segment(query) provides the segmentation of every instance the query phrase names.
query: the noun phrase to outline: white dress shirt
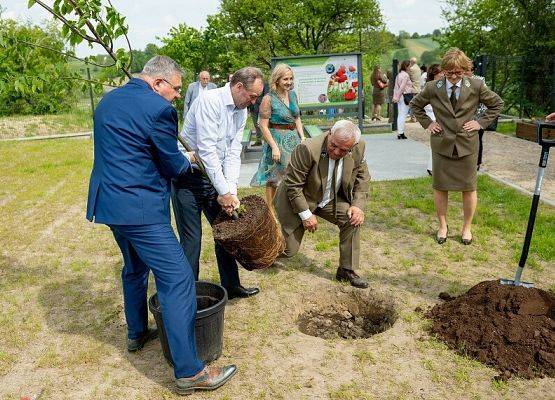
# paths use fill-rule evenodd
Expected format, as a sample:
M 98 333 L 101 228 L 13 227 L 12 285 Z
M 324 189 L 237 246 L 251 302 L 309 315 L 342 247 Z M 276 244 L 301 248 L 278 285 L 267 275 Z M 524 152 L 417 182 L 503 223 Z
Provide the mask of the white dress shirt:
M 335 166 L 336 160 L 329 159 L 328 173 L 327 177 L 327 181 L 323 193 L 323 197 L 316 207 L 323 208 L 330 202 L 332 197 L 331 194 L 333 173 Z M 336 178 L 335 187 L 337 191 L 340 184 L 342 174 L 343 166 L 343 160 L 342 158 L 337 162 L 339 162 L 336 174 Z M 312 216 L 312 212 L 309 210 L 305 210 L 297 214 L 303 221 L 308 219 Z
M 452 87 L 455 86 L 455 95 L 458 101 L 460 95 L 460 91 L 462 80 L 462 79 L 457 82 L 456 84 L 452 84 L 447 78 L 446 80 L 446 84 L 447 94 L 448 98 L 450 98 Z
M 230 87 L 227 83 L 224 87 L 211 90 L 205 92 L 194 100 L 185 118 L 183 129 L 180 134 L 193 151 L 197 152 L 204 165 L 209 178 L 219 195 L 231 194 L 236 195 L 241 163 L 240 156 L 242 149 L 242 138 L 247 116 L 247 109 L 236 109 L 232 96 Z M 179 143 L 179 148 L 183 153 L 187 152 Z

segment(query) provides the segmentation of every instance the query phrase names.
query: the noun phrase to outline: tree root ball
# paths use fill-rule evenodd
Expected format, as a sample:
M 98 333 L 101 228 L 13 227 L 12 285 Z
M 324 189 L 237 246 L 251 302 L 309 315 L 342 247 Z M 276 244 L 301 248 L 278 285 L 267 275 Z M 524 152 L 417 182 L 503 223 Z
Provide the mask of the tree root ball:
M 265 201 L 260 196 L 250 195 L 241 199 L 241 207 L 238 220 L 234 220 L 224 212 L 220 213 L 213 225 L 213 231 L 214 239 L 219 243 L 247 270 L 262 269 L 269 267 L 283 251 L 285 246 L 281 231 Z

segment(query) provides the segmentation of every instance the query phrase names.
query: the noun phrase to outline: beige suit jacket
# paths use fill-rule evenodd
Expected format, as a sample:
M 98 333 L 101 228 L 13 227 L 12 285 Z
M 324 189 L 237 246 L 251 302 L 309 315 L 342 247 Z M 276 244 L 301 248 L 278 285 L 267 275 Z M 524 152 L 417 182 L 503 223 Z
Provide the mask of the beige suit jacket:
M 326 150 L 328 134 L 308 139 L 296 147 L 291 156 L 290 162 L 286 169 L 284 178 L 278 187 L 274 202 L 275 210 L 283 230 L 289 234 L 295 230 L 302 222 L 297 214 L 308 209 L 313 213 L 323 196 L 323 193 L 328 176 L 329 159 Z M 364 209 L 368 191 L 370 176 L 364 156 L 365 144 L 362 139 L 343 159 L 343 168 L 341 180 L 337 196 L 343 198 L 350 204 Z
M 473 120 L 479 103 L 483 103 L 487 107 L 487 111 L 477 122 L 484 128 L 488 127 L 501 112 L 503 105 L 502 99 L 495 93 L 488 88 L 482 80 L 463 77 L 459 97 L 454 110 L 449 100 L 446 87 L 446 78 L 429 82 L 425 86 L 421 93 L 414 97 L 410 105 L 416 118 L 425 129 L 433 122 L 427 115 L 423 108 L 431 103 L 437 121 L 444 130 L 439 134 L 432 134 L 430 140 L 432 151 L 447 157 L 452 157 L 455 146 L 459 157 L 463 157 L 477 152 L 479 142 L 478 131 L 465 132 L 462 127 L 467 122 Z
M 419 93 L 420 91 L 420 85 L 421 71 L 420 67 L 416 64 L 410 66 L 407 71 L 409 74 L 413 87 L 413 93 Z

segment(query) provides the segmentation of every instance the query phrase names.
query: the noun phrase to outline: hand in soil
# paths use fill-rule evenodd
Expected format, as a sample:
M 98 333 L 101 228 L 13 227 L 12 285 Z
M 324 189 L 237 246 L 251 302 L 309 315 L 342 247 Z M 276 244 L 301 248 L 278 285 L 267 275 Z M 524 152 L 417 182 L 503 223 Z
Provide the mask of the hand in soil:
M 228 193 L 224 195 L 219 195 L 217 198 L 217 202 L 221 205 L 222 209 L 229 215 L 231 216 L 235 208 L 235 205 L 239 206 L 239 202 L 238 198 L 230 193 Z
M 350 220 L 351 225 L 357 227 L 363 224 L 364 220 L 364 212 L 359 208 L 355 206 L 352 206 L 348 209 L 347 214 Z
M 238 195 L 232 195 L 233 201 L 233 208 L 234 210 L 238 210 L 240 207 L 241 206 L 240 201 L 237 196 Z
M 304 229 L 309 231 L 310 232 L 314 232 L 317 230 L 318 224 L 317 220 L 315 215 L 312 215 L 311 217 L 306 220 L 302 221 Z

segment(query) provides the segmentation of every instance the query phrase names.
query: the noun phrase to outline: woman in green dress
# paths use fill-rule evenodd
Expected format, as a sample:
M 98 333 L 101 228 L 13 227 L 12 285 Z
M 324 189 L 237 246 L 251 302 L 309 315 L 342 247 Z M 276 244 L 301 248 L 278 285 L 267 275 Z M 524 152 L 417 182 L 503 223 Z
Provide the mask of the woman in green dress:
M 266 186 L 266 201 L 270 209 L 274 212 L 272 203 L 278 186 L 284 174 L 292 152 L 297 145 L 305 139 L 300 114 L 296 93 L 292 90 L 294 79 L 293 72 L 287 64 L 277 64 L 273 71 L 270 80 L 270 92 L 264 96 L 260 106 L 259 117 L 259 124 L 264 141 L 262 157 L 257 171 L 251 181 L 251 186 Z

